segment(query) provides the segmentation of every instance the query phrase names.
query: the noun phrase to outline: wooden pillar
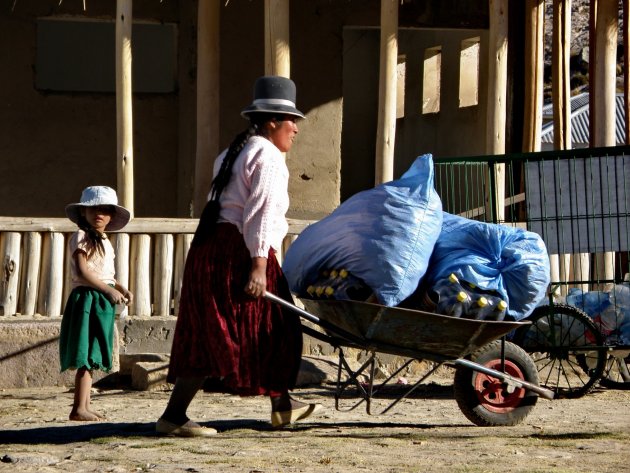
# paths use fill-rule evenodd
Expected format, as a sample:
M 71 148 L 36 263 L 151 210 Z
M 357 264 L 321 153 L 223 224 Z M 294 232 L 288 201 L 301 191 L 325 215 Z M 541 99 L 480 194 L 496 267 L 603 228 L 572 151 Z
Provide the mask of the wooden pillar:
M 155 236 L 154 279 L 154 294 L 153 315 L 164 316 L 170 315 L 174 256 L 174 239 L 172 234 L 159 234 Z
M 381 26 L 380 49 L 379 98 L 377 134 L 375 164 L 375 185 L 393 180 L 396 123 L 397 64 L 398 54 L 398 0 L 381 0 Z
M 185 262 L 193 236 L 192 234 L 178 234 L 175 240 L 175 264 L 173 278 L 173 289 L 174 311 L 174 315 L 177 316 L 179 311 L 179 307 Z
M 133 152 L 132 89 L 132 54 L 131 43 L 132 21 L 132 0 L 117 0 L 116 7 L 116 97 L 117 123 L 117 191 L 120 204 L 128 209 L 133 217 L 134 213 Z
M 65 243 L 64 235 L 59 232 L 51 232 L 45 234 L 43 245 L 42 258 L 42 268 L 40 275 L 37 312 L 42 315 L 54 317 L 60 316 L 62 312 L 63 282 Z
M 21 285 L 19 307 L 23 315 L 35 315 L 37 307 L 38 284 L 40 272 L 41 260 L 42 238 L 40 232 L 25 232 L 23 240 L 23 260 L 20 285 Z
M 507 77 L 508 29 L 508 0 L 489 0 L 489 44 L 488 48 L 489 60 L 488 83 L 487 130 L 486 151 L 489 155 L 505 154 L 506 123 Z M 497 164 L 494 168 L 494 177 L 496 185 L 494 199 L 494 210 L 487 204 L 486 211 L 493 211 L 497 221 L 504 221 L 505 205 L 505 164 Z
M 630 27 L 629 23 L 630 19 L 630 0 L 623 0 L 623 37 L 624 59 L 623 73 L 624 79 L 624 100 L 625 124 L 625 144 L 630 144 L 630 58 Z
M 591 69 L 594 82 L 592 99 L 589 104 L 590 110 L 590 116 L 595 118 L 591 133 L 591 146 L 597 147 L 606 146 L 614 146 L 616 142 L 615 132 L 616 122 L 616 63 L 618 28 L 618 0 L 597 0 L 595 12 L 591 11 L 591 15 L 596 14 L 594 21 L 595 29 L 590 31 L 591 39 L 595 38 L 594 46 L 595 50 L 595 62 Z M 609 252 L 597 255 L 592 280 L 612 280 L 614 276 L 614 253 Z
M 596 121 L 591 138 L 591 145 L 597 147 L 615 145 L 616 79 L 616 62 L 618 27 L 618 0 L 598 0 L 595 24 L 595 61 L 593 73 L 595 81 L 594 93 L 596 98 L 590 104 L 590 115 L 596 117 Z
M 0 256 L 2 263 L 0 270 L 0 315 L 15 315 L 17 311 L 18 295 L 18 285 L 20 276 L 21 262 L 21 233 L 17 232 L 7 232 L 0 236 Z
M 571 107 L 570 62 L 571 14 L 571 0 L 554 0 L 553 7 L 552 59 L 552 92 L 554 135 L 554 148 L 562 150 L 571 149 Z
M 508 0 L 490 0 L 489 56 L 487 126 L 487 154 L 492 155 L 505 153 L 507 77 L 508 29 Z
M 123 287 L 130 288 L 130 270 L 129 266 L 130 252 L 130 236 L 126 233 L 116 233 L 110 236 L 116 257 L 115 260 L 115 269 L 116 279 Z M 116 310 L 120 310 L 120 316 L 125 318 L 128 314 L 128 306 L 118 306 Z
M 197 50 L 197 72 L 196 133 L 196 149 L 193 206 L 193 216 L 199 217 L 205 205 L 210 190 L 213 174 L 213 163 L 219 152 L 219 112 L 220 90 L 219 84 L 220 2 L 208 1 L 200 1 L 198 5 Z
M 540 150 L 540 138 L 542 122 L 542 117 L 544 58 L 544 0 L 526 0 L 525 33 L 526 33 L 525 48 L 525 87 L 524 110 L 523 152 L 535 152 Z
M 570 68 L 571 9 L 571 0 L 553 0 L 552 61 L 552 90 L 554 141 L 554 149 L 565 150 L 571 149 L 571 101 Z M 571 254 L 551 255 L 550 262 L 553 272 L 557 267 L 557 278 L 552 281 L 568 281 L 569 279 L 588 280 L 589 268 L 589 254 Z M 562 286 L 559 291 L 562 295 L 566 294 L 568 287 Z M 588 291 L 587 287 L 581 288 Z
M 131 239 L 130 262 L 130 289 L 134 296 L 134 300 L 129 309 L 130 315 L 144 316 L 148 316 L 152 315 L 151 304 L 151 288 L 150 283 L 151 279 L 150 274 L 151 259 L 150 255 L 151 247 L 151 238 L 149 234 L 134 234 Z
M 290 77 L 290 62 L 289 15 L 289 0 L 265 0 L 264 16 L 265 26 L 264 30 L 265 50 L 265 74 L 287 77 Z

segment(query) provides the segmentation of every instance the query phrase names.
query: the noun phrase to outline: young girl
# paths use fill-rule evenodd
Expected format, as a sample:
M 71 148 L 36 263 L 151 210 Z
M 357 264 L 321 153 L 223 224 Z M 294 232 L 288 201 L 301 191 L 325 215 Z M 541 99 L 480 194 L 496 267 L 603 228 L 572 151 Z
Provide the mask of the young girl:
M 79 229 L 70 239 L 68 247 L 71 256 L 72 290 L 67 302 L 61 324 L 60 341 L 60 358 L 61 370 L 76 369 L 74 400 L 69 419 L 77 421 L 98 421 L 104 418 L 90 409 L 90 395 L 92 383 L 92 370 L 98 369 L 107 372 L 112 368 L 112 358 L 115 314 L 115 304 L 128 304 L 134 299 L 132 294 L 115 280 L 114 250 L 104 231 L 118 231 L 127 224 L 130 218 L 129 210 L 119 206 L 115 190 L 105 186 L 92 186 L 84 189 L 80 202 L 68 205 L 65 210 L 69 219 L 77 224 Z

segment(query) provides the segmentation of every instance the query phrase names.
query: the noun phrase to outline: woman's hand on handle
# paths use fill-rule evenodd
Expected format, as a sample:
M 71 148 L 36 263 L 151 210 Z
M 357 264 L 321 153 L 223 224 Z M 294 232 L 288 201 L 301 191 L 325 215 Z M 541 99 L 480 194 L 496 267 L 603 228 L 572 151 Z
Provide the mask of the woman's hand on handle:
M 245 287 L 245 292 L 249 295 L 256 298 L 261 297 L 265 294 L 267 281 L 266 276 L 267 259 L 263 257 L 252 257 L 252 266 L 248 281 Z

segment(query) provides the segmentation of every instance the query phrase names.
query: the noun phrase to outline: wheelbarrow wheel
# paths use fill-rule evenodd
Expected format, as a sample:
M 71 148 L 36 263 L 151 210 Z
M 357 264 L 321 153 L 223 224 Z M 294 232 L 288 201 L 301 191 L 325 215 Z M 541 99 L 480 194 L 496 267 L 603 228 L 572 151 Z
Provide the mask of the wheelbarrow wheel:
M 576 398 L 584 396 L 594 388 L 604 372 L 607 355 L 604 345 L 604 338 L 592 319 L 583 311 L 575 307 L 563 304 L 539 306 L 526 320 L 531 322 L 531 325 L 525 326 L 516 331 L 513 341 L 530 354 L 538 369 L 541 385 L 554 391 L 556 398 Z
M 606 388 L 626 390 L 630 389 L 630 350 L 617 350 L 613 349 L 611 354 L 608 357 L 604 374 L 600 380 L 600 384 Z
M 534 407 L 538 399 L 537 395 L 522 388 L 514 388 L 487 374 L 479 372 L 465 366 L 457 366 L 454 379 L 454 395 L 460 409 L 467 418 L 478 426 L 509 426 L 516 425 L 523 421 Z M 502 370 L 502 344 L 500 340 L 496 340 L 479 349 L 468 357 L 472 361 L 485 367 L 504 372 L 515 378 L 523 380 L 538 385 L 538 374 L 535 364 L 526 352 L 511 342 L 505 342 L 504 363 L 504 370 Z

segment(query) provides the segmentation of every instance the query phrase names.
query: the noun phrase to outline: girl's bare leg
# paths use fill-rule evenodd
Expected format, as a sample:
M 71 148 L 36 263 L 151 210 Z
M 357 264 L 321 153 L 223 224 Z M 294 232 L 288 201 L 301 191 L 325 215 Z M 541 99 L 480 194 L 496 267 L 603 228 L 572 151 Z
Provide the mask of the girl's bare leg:
M 92 386 L 92 377 L 90 371 L 85 368 L 81 368 L 77 370 L 75 378 L 74 400 L 72 410 L 69 416 L 69 420 L 80 421 L 98 421 L 102 418 L 89 410 L 91 386 Z

